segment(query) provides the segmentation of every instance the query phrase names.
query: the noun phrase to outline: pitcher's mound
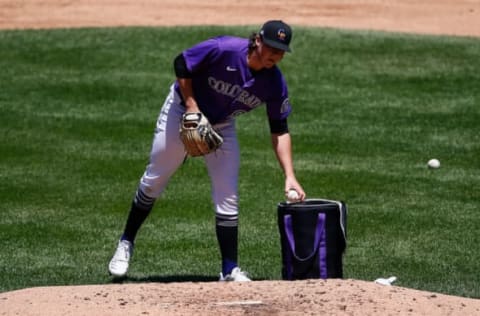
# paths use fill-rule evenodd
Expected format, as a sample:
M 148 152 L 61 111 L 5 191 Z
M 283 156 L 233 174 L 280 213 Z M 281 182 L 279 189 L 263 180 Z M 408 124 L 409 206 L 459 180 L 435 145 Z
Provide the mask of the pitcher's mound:
M 51 316 L 60 315 L 185 315 L 368 315 L 480 315 L 480 300 L 471 299 L 403 288 L 395 286 L 385 286 L 366 281 L 329 279 L 323 280 L 289 281 L 256 281 L 244 283 L 207 282 L 203 283 L 158 283 L 41 287 L 8 292 L 0 294 L 0 315 L 47 315 Z

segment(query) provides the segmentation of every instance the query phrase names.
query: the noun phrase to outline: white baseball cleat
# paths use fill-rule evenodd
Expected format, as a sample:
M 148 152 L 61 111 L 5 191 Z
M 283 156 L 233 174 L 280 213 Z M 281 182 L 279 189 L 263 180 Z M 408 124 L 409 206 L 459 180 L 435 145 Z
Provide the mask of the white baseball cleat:
M 129 261 L 133 253 L 133 244 L 126 240 L 120 240 L 118 243 L 117 249 L 108 266 L 110 274 L 116 277 L 122 277 L 126 275 L 128 270 L 129 265 Z
M 219 281 L 226 281 L 243 282 L 247 282 L 252 280 L 247 277 L 247 273 L 243 271 L 238 267 L 235 267 L 231 272 L 231 273 L 224 276 L 222 275 L 224 274 L 220 273 L 220 277 Z

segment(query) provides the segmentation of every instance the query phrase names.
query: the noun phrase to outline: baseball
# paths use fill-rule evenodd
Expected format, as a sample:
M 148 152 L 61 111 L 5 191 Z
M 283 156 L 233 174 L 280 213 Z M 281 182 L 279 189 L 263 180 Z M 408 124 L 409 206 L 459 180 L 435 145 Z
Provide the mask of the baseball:
M 440 167 L 440 161 L 437 159 L 432 159 L 428 161 L 428 167 L 432 169 L 436 169 Z
M 292 189 L 290 189 L 287 194 L 287 201 L 290 202 L 296 202 L 299 198 L 299 196 L 296 190 Z

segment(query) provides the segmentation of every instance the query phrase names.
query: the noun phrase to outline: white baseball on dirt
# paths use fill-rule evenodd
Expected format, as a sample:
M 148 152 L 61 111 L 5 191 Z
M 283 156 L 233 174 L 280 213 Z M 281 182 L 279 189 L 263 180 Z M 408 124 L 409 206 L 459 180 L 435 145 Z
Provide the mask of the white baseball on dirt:
M 287 194 L 287 200 L 290 202 L 297 202 L 295 201 L 299 200 L 299 195 L 296 190 L 292 189 L 290 189 Z
M 428 166 L 429 168 L 436 169 L 440 167 L 440 161 L 437 159 L 430 159 L 428 162 Z

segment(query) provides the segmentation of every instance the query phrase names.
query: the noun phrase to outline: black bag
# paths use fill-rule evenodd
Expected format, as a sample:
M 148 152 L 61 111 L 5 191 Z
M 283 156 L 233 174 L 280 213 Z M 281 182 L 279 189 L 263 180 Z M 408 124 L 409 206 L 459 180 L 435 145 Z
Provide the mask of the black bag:
M 282 279 L 287 280 L 294 280 L 314 278 L 343 278 L 343 255 L 346 248 L 346 227 L 347 207 L 345 203 L 338 201 L 319 199 L 308 199 L 302 202 L 289 204 L 284 202 L 278 204 L 278 224 L 281 240 L 282 262 Z

